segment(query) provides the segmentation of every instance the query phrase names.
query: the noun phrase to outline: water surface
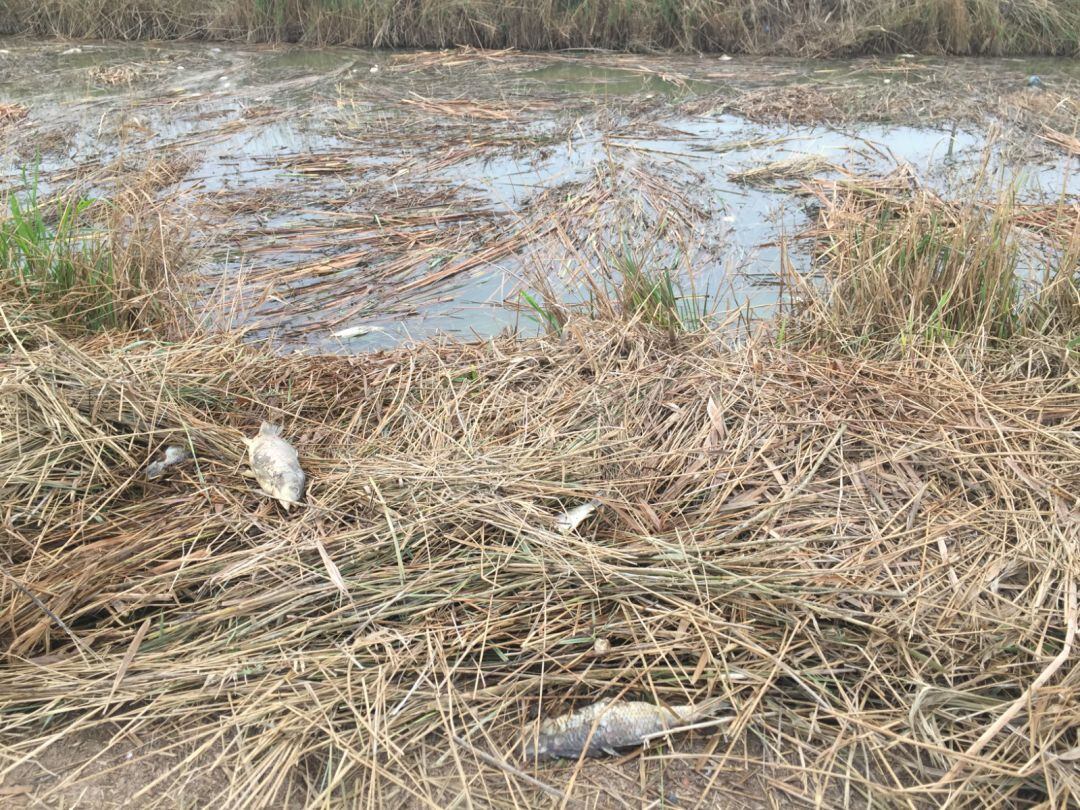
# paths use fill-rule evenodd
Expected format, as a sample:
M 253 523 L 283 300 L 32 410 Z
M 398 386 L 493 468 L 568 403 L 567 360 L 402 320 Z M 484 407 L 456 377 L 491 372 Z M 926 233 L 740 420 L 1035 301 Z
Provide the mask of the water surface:
M 1071 60 L 856 60 L 851 62 L 563 54 L 404 53 L 197 44 L 0 42 L 0 102 L 26 105 L 30 115 L 4 131 L 2 172 L 10 189 L 18 186 L 21 168 L 39 159 L 46 188 L 79 187 L 104 199 L 154 169 L 154 194 L 172 212 L 193 218 L 208 299 L 229 302 L 230 317 L 291 346 L 352 351 L 438 335 L 484 336 L 521 326 L 521 292 L 549 287 L 565 298 L 588 299 L 584 275 L 596 279 L 621 251 L 674 270 L 683 283 L 721 308 L 768 308 L 774 301 L 782 244 L 798 268 L 809 269 L 808 247 L 795 238 L 812 224 L 814 206 L 803 179 L 884 175 L 903 166 L 944 197 L 968 194 L 985 154 L 996 182 L 1016 184 L 1026 200 L 1052 199 L 1080 192 L 1067 155 L 1037 139 L 1012 110 L 1038 107 L 1023 85 L 1036 72 L 1054 93 L 1075 94 L 1080 68 Z M 821 158 L 812 176 L 754 184 L 740 181 L 739 174 L 774 162 Z

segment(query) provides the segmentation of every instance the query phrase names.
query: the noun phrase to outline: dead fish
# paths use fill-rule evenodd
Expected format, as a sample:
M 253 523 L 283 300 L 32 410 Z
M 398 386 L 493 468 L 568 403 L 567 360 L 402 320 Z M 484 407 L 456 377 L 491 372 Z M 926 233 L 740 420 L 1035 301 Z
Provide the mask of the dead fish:
M 171 445 L 166 447 L 163 459 L 152 462 L 147 465 L 146 472 L 147 478 L 152 479 L 156 478 L 162 475 L 166 469 L 187 460 L 190 456 L 186 448 L 178 445 Z
M 299 505 L 304 489 L 306 478 L 299 464 L 296 450 L 282 438 L 280 427 L 263 421 L 257 436 L 253 439 L 244 439 L 248 449 L 252 474 L 263 491 L 280 502 L 287 511 L 292 505 Z
M 555 528 L 560 532 L 565 534 L 573 531 L 585 520 L 594 513 L 601 504 L 600 500 L 592 499 L 592 500 L 574 507 L 566 511 L 557 517 L 555 521 Z
M 604 699 L 576 711 L 542 722 L 536 737 L 525 740 L 524 753 L 526 760 L 557 758 L 578 758 L 583 752 L 590 757 L 616 754 L 618 749 L 639 746 L 657 734 L 695 722 L 709 715 L 723 704 L 719 701 L 709 701 L 700 705 L 689 705 L 662 707 L 647 702 Z
M 371 332 L 370 328 L 362 326 L 353 326 L 332 333 L 332 337 L 343 339 L 347 339 L 364 336 Z

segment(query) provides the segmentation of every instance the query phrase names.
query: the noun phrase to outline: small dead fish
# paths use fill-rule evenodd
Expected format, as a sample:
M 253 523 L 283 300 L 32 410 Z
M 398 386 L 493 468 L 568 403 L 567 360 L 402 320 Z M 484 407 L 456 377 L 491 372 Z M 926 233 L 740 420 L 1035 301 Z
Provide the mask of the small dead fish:
M 178 445 L 172 445 L 166 447 L 163 459 L 149 463 L 146 468 L 146 472 L 147 478 L 152 479 L 159 477 L 164 473 L 166 469 L 187 460 L 190 456 L 186 448 Z
M 348 339 L 368 335 L 371 331 L 370 327 L 358 326 L 353 326 L 332 333 L 332 337 L 343 339 Z
M 574 507 L 566 511 L 557 517 L 555 521 L 555 528 L 560 532 L 565 534 L 573 531 L 583 522 L 596 511 L 601 504 L 600 500 L 592 499 L 592 500 Z
M 663 707 L 646 702 L 604 699 L 576 711 L 542 722 L 536 737 L 527 739 L 524 745 L 525 760 L 560 758 L 578 758 L 584 752 L 589 758 L 616 754 L 618 749 L 639 746 L 657 734 L 693 723 L 709 715 L 723 703 L 712 700 L 704 704 Z
M 280 427 L 263 421 L 257 436 L 253 439 L 244 439 L 248 449 L 251 468 L 253 475 L 260 487 L 265 493 L 278 500 L 287 511 L 293 505 L 299 505 L 304 489 L 306 478 L 299 464 L 296 450 L 282 438 Z

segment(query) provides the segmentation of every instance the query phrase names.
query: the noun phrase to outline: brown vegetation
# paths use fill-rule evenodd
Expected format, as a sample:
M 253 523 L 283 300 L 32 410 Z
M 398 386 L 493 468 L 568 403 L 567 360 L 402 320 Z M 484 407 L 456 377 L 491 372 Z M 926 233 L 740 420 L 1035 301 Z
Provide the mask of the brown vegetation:
M 818 239 L 818 265 L 825 277 L 825 287 L 807 291 L 806 280 L 794 275 L 794 327 L 812 335 L 811 340 L 860 352 L 885 346 L 902 351 L 912 344 L 967 346 L 971 344 L 1005 346 L 1016 338 L 1047 339 L 1061 351 L 1080 334 L 1080 204 L 1066 197 L 1056 205 L 1022 205 L 1008 188 L 988 200 L 980 180 L 965 203 L 946 201 L 922 187 L 905 171 L 884 179 L 856 178 L 810 184 L 820 204 L 818 226 L 806 235 Z
M 968 54 L 1077 53 L 1080 11 L 1072 0 L 922 0 L 770 0 L 766 2 L 707 0 L 570 0 L 522 5 L 491 0 L 379 0 L 371 3 L 358 0 L 9 0 L 0 16 L 0 31 L 78 37 L 175 39 L 180 38 L 238 39 L 386 47 L 445 47 L 467 45 L 489 48 L 512 47 L 535 50 L 586 47 L 639 50 L 668 49 L 814 55 L 915 52 Z
M 1080 800 L 1077 633 L 1080 325 L 1080 214 L 1073 199 L 1025 204 L 976 180 L 963 202 L 944 201 L 907 175 L 802 180 L 824 164 L 770 162 L 743 180 L 801 182 L 818 215 L 809 237 L 822 280 L 785 273 L 783 309 L 736 340 L 680 283 L 679 240 L 706 215 L 648 165 L 608 160 L 579 187 L 543 189 L 511 229 L 494 209 L 460 197 L 403 197 L 302 225 L 274 224 L 240 236 L 255 282 L 312 281 L 308 299 L 272 300 L 266 317 L 334 311 L 331 328 L 353 324 L 355 269 L 377 253 L 402 292 L 426 288 L 554 233 L 566 247 L 566 276 L 538 278 L 528 309 L 548 328 L 541 338 L 427 343 L 354 357 L 291 354 L 200 327 L 186 315 L 190 235 L 179 205 L 166 193 L 186 171 L 191 136 L 151 159 L 74 166 L 52 175 L 106 190 L 100 201 L 69 190 L 0 215 L 0 798 L 15 802 L 124 801 L 134 805 L 442 807 L 659 804 L 731 805 L 725 778 L 746 774 L 773 804 L 1064 808 Z M 609 696 L 671 705 L 717 698 L 732 705 L 718 723 L 610 762 L 533 764 L 519 754 L 536 721 Z M 247 481 L 244 442 L 264 419 L 282 425 L 310 479 L 304 507 L 285 513 Z M 518 116 L 518 104 L 409 96 L 410 112 L 502 123 Z M 347 152 L 277 154 L 275 160 L 317 178 L 354 171 Z M 604 238 L 654 228 L 658 211 L 667 230 L 650 255 L 606 254 Z M 260 209 L 266 188 L 218 198 L 220 210 Z M 193 456 L 150 480 L 146 468 L 170 445 Z M 564 511 L 594 500 L 599 508 L 571 529 L 559 524 Z M 422 167 L 432 155 L 411 153 L 392 168 Z M 418 259 L 431 245 L 452 259 L 428 265 Z M 452 162 L 462 151 L 452 143 L 433 159 Z M 91 749 L 76 759 L 61 750 L 76 741 Z M 1055 147 L 1072 148 L 1057 130 L 1044 133 Z M 326 253 L 296 261 L 288 248 Z
M 690 747 L 778 767 L 784 793 L 808 799 L 827 787 L 901 801 L 1010 806 L 1043 797 L 1062 807 L 1080 791 L 1074 767 L 1077 671 L 1069 654 L 1076 630 L 1077 409 L 1068 376 L 1031 377 L 1024 357 L 999 370 L 963 368 L 947 353 L 882 362 L 752 346 L 730 349 L 712 333 L 672 334 L 571 320 L 557 339 L 420 347 L 355 358 L 279 356 L 216 337 L 170 345 L 105 335 L 73 344 L 40 324 L 7 331 L 0 400 L 5 430 L 1 458 L 4 667 L 0 673 L 4 761 L 8 767 L 61 731 L 116 724 L 137 735 L 161 730 L 232 775 L 220 799 L 261 801 L 299 790 L 299 795 L 441 805 L 462 789 L 481 802 L 543 804 L 550 796 L 520 773 L 584 798 L 599 788 L 585 781 L 571 788 L 573 765 L 533 770 L 514 753 L 533 718 L 609 694 L 675 703 L 721 695 L 735 706 L 724 738 L 702 731 Z M 312 480 L 305 509 L 286 515 L 242 478 L 244 437 L 265 418 L 283 424 Z M 166 443 L 190 447 L 196 457 L 161 481 L 146 482 L 143 467 Z M 555 529 L 559 512 L 599 493 L 600 511 L 569 535 Z M 157 783 L 192 776 L 182 758 Z M 641 767 L 664 770 L 663 757 Z

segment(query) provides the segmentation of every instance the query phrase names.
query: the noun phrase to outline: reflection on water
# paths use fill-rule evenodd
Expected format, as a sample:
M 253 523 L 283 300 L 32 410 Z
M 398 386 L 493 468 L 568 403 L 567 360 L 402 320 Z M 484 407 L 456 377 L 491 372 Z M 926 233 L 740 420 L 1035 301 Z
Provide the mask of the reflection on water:
M 597 262 L 601 251 L 627 242 L 670 258 L 725 307 L 767 307 L 774 301 L 780 242 L 808 227 L 810 202 L 793 179 L 751 186 L 731 179 L 741 171 L 792 158 L 817 155 L 832 165 L 817 175 L 880 174 L 905 164 L 941 195 L 963 195 L 988 143 L 983 131 L 965 124 L 795 126 L 753 123 L 724 110 L 732 87 L 875 83 L 901 94 L 905 82 L 938 81 L 949 60 L 898 60 L 890 64 L 673 58 L 518 55 L 495 59 L 335 49 L 314 50 L 180 44 L 84 44 L 0 40 L 1 100 L 29 105 L 31 116 L 3 145 L 3 172 L 13 184 L 21 167 L 39 155 L 46 184 L 59 188 L 77 180 L 104 197 L 125 167 L 167 157 L 187 167 L 179 181 L 159 191 L 195 214 L 211 253 L 203 272 L 211 285 L 235 278 L 253 303 L 246 315 L 287 342 L 335 349 L 380 346 L 434 334 L 489 335 L 516 323 L 518 315 L 504 304 L 525 280 L 541 272 L 557 281 Z M 1017 163 L 1004 141 L 994 151 L 990 169 L 1032 199 L 1080 192 L 1066 158 L 1048 153 Z M 1070 60 L 983 60 L 963 69 L 982 70 L 1019 87 L 1027 73 L 1038 73 L 1057 86 L 1080 78 L 1080 68 Z M 122 67 L 132 79 L 111 85 L 91 68 Z M 805 268 L 809 258 L 795 246 L 791 258 Z

